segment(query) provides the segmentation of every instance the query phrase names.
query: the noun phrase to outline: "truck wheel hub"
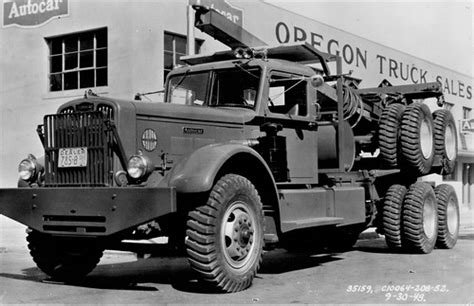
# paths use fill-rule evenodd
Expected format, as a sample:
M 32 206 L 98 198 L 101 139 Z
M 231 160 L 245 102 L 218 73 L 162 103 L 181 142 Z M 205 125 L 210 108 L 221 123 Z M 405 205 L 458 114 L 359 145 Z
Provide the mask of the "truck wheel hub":
M 224 235 L 223 234 L 224 246 L 224 254 L 227 261 L 233 268 L 239 268 L 245 265 L 251 258 L 247 255 L 251 252 L 253 245 L 253 238 L 255 229 L 253 227 L 252 218 L 246 206 L 241 202 L 234 202 L 227 211 L 225 215 L 225 219 L 226 221 L 223 227 Z

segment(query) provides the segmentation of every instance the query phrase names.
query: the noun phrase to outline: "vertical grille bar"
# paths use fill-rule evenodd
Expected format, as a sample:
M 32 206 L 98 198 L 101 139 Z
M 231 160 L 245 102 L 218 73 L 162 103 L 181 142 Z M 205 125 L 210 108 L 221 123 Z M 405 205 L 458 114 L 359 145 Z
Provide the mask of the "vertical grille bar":
M 44 125 L 46 137 L 45 146 L 45 181 L 46 186 L 103 186 L 112 185 L 113 181 L 113 176 L 109 174 L 113 168 L 112 132 L 107 130 L 106 121 L 108 116 L 112 116 L 113 113 L 101 110 L 92 112 L 65 113 L 45 116 Z M 81 148 L 86 146 L 88 155 L 86 167 L 59 167 L 59 150 L 66 148 Z

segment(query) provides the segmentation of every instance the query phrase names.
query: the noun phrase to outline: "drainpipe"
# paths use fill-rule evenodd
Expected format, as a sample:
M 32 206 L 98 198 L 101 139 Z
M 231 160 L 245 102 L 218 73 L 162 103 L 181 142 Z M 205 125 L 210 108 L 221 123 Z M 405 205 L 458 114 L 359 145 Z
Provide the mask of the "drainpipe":
M 198 5 L 200 4 L 200 0 L 188 0 L 187 8 L 186 13 L 187 11 L 187 47 L 186 51 L 187 55 L 194 55 L 195 53 L 195 35 L 194 30 L 195 18 L 194 11 L 192 7 L 191 2 L 196 2 L 194 3 Z

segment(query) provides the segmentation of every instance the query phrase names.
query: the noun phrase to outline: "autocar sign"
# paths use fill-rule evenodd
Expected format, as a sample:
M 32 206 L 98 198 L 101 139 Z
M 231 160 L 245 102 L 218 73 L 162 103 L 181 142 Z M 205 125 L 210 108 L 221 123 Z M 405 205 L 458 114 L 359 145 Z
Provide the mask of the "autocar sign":
M 3 27 L 15 26 L 24 27 L 37 27 L 47 22 L 56 17 L 64 16 L 68 16 L 68 0 L 3 0 Z

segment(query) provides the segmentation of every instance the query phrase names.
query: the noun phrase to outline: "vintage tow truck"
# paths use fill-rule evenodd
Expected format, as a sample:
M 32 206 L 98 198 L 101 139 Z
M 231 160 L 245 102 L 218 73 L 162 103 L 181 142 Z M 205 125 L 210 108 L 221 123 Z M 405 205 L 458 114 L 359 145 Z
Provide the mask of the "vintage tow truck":
M 453 170 L 457 149 L 455 124 L 450 112 L 441 108 L 432 114 L 422 100 L 432 97 L 443 103 L 441 88 L 437 83 L 357 89 L 358 80 L 342 73 L 341 57 L 321 52 L 306 44 L 259 48 L 243 48 L 184 58 L 188 65 L 173 70 L 167 77 L 164 104 L 122 100 L 88 95 L 60 106 L 56 114 L 47 114 L 37 131 L 44 147 L 44 157 L 29 156 L 19 163 L 19 188 L 0 189 L 0 213 L 27 226 L 27 240 L 31 255 L 39 268 L 54 279 L 68 282 L 83 278 L 97 265 L 105 249 L 120 248 L 124 240 L 136 240 L 168 236 L 168 244 L 178 250 L 185 250 L 191 266 L 203 281 L 224 292 L 236 292 L 249 287 L 261 264 L 263 250 L 281 246 L 286 248 L 351 247 L 362 231 L 374 225 L 383 233 L 389 248 L 428 254 L 434 247 L 451 248 L 457 243 L 459 225 L 459 206 L 452 186 L 443 184 L 436 187 L 418 180 L 420 176 L 431 173 L 449 173 Z

